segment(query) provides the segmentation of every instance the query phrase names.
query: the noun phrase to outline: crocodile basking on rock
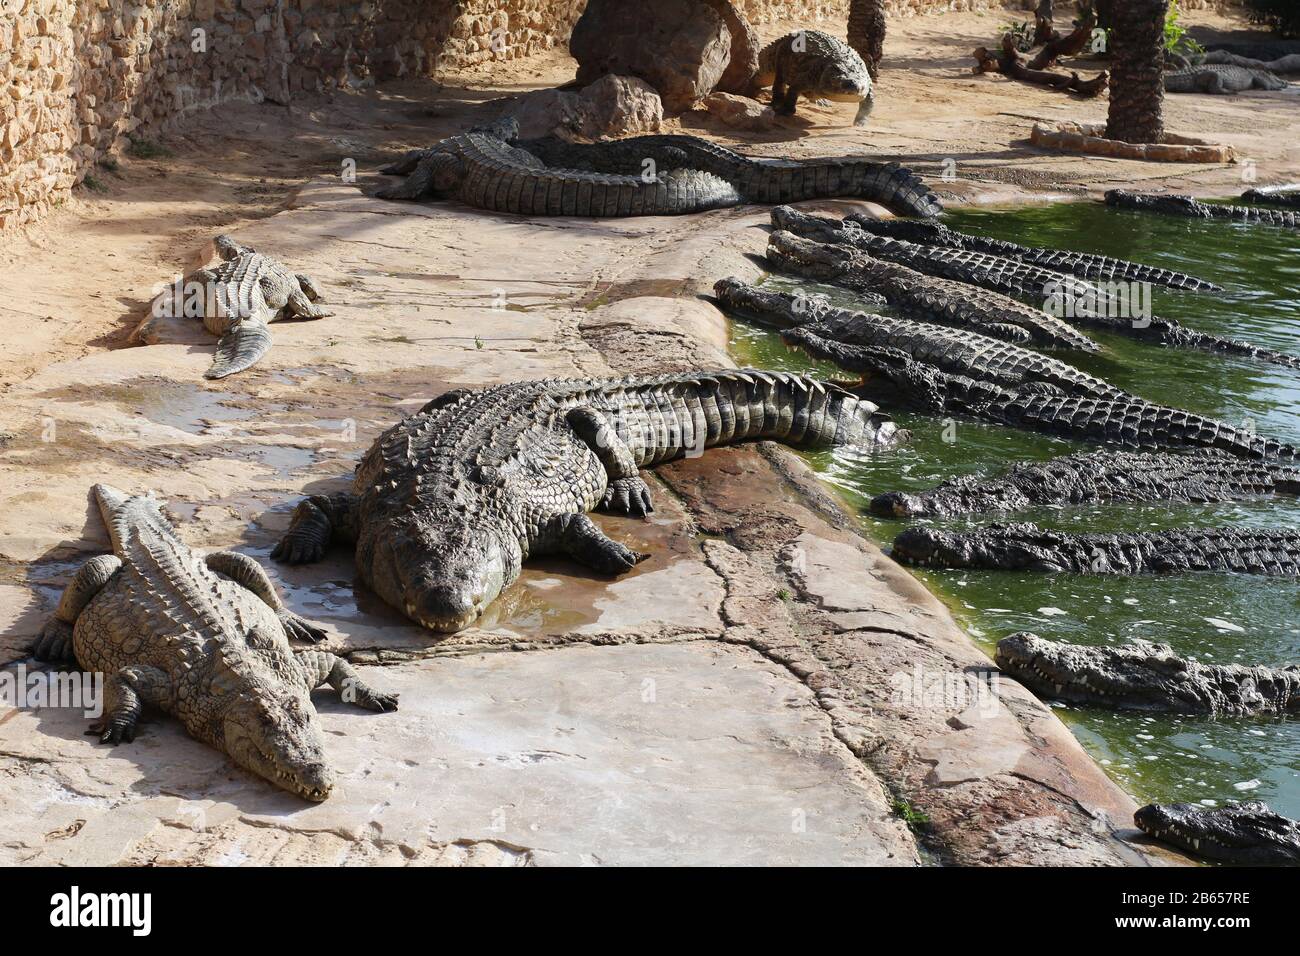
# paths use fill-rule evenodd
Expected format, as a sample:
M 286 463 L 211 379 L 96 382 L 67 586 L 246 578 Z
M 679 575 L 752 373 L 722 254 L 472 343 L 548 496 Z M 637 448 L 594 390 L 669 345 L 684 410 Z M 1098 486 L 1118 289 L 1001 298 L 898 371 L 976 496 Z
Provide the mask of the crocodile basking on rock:
M 995 660 L 999 668 L 1041 697 L 1112 708 L 1225 716 L 1282 715 L 1300 710 L 1300 670 L 1293 666 L 1281 667 L 1206 664 L 1179 655 L 1168 645 L 1137 640 L 1123 646 L 1090 646 L 1047 640 L 1027 631 L 1004 637 L 997 645 Z
M 861 214 L 851 214 L 844 219 L 845 228 L 857 226 L 870 233 L 922 245 L 944 247 L 985 253 L 1018 260 L 1053 271 L 1091 280 L 1111 282 L 1147 282 L 1186 291 L 1223 292 L 1222 286 L 1184 273 L 1107 256 L 1043 247 L 1029 247 L 1008 241 L 960 232 L 937 222 L 896 219 L 877 219 Z
M 1285 89 L 1289 85 L 1287 81 L 1269 71 L 1228 64 L 1201 64 L 1163 73 L 1164 91 L 1171 93 L 1229 94 L 1255 89 L 1274 91 Z
M 1010 297 L 953 280 L 930 276 L 899 264 L 877 259 L 844 246 L 814 242 L 783 231 L 771 234 L 765 258 L 778 271 L 842 286 L 874 306 L 880 297 L 901 314 L 917 321 L 967 329 L 1010 342 L 1094 352 L 1101 348 L 1093 340 L 1061 320 Z
M 1300 213 L 1288 211 L 1249 206 L 1203 203 L 1188 195 L 1138 193 L 1125 190 L 1116 189 L 1105 192 L 1105 203 L 1120 208 L 1177 216 L 1206 219 L 1213 218 L 1294 228 L 1300 228 Z
M 1115 300 L 1112 293 L 1086 280 L 1061 274 L 1018 260 L 958 249 L 924 246 L 847 228 L 839 220 L 810 216 L 782 205 L 771 212 L 774 226 L 806 238 L 812 245 L 800 247 L 802 274 L 813 275 L 818 265 L 829 273 L 839 273 L 831 281 L 845 285 L 845 278 L 856 280 L 859 287 L 872 288 L 861 276 L 869 268 L 861 257 L 883 259 L 932 276 L 1043 301 L 1046 314 L 1067 316 L 1077 324 L 1169 347 L 1233 354 L 1291 368 L 1300 368 L 1300 357 L 1238 341 L 1192 330 L 1175 321 L 1150 315 L 1141 302 Z
M 1207 450 L 1181 454 L 1163 453 L 1133 453 L 1102 450 L 1069 455 L 1042 462 L 1021 462 L 996 478 L 968 474 L 923 492 L 911 493 L 896 491 L 879 494 L 870 503 L 871 513 L 888 518 L 939 517 L 1009 511 L 1044 505 L 1075 505 L 1099 502 L 1210 502 L 1237 501 L 1279 494 L 1300 495 L 1300 469 L 1271 462 L 1246 460 L 1223 452 Z
M 1058 359 L 1012 344 L 969 331 L 835 307 L 823 299 L 815 299 L 801 294 L 764 290 L 731 277 L 715 283 L 715 296 L 726 310 L 782 331 L 806 326 L 819 336 L 854 346 L 899 350 L 918 362 L 949 373 L 968 376 L 1012 389 L 1028 386 L 1068 394 L 1127 399 L 1133 396 Z
M 1191 803 L 1146 805 L 1135 812 L 1134 821 L 1139 828 L 1152 837 L 1211 860 L 1240 865 L 1300 865 L 1300 824 L 1273 811 L 1263 801 L 1249 801 L 1212 807 Z
M 1044 529 L 1028 522 L 995 524 L 968 533 L 916 527 L 903 531 L 893 542 L 893 557 L 903 563 L 934 567 L 1114 575 L 1159 574 L 1212 571 L 1291 577 L 1300 575 L 1300 529 L 1220 528 L 1193 528 L 1146 532 L 1080 533 Z
M 157 341 L 154 322 L 165 317 L 200 317 L 208 331 L 219 337 L 216 356 L 204 377 L 216 380 L 250 368 L 266 354 L 272 343 L 268 324 L 278 318 L 318 319 L 332 315 L 315 304 L 323 299 L 314 282 L 306 275 L 292 273 L 278 261 L 239 244 L 226 235 L 218 235 L 213 242 L 222 263 L 216 267 L 202 269 L 155 297 L 150 314 L 134 333 L 134 338 L 151 344 Z
M 851 444 L 870 449 L 888 448 L 906 436 L 888 416 L 843 389 L 799 375 L 749 369 L 599 380 L 549 379 L 446 392 L 380 436 L 357 468 L 352 491 L 303 500 L 273 557 L 294 563 L 318 560 L 332 540 L 354 545 L 358 576 L 384 600 L 428 628 L 449 633 L 472 625 L 502 590 L 518 578 L 524 560 L 543 553 L 563 554 L 602 573 L 625 573 L 644 557 L 604 534 L 585 512 L 599 506 L 615 513 L 642 516 L 652 510 L 648 488 L 637 471 L 710 447 L 745 441 L 769 440 L 805 447 Z
M 872 109 L 874 101 L 873 85 L 867 66 L 859 54 L 843 40 L 817 30 L 799 30 L 775 40 L 760 51 L 758 72 L 754 78 L 755 87 L 772 86 L 773 111 L 782 115 L 794 115 L 799 96 L 813 99 L 860 103 L 853 125 L 864 125 Z
M 112 540 L 112 554 L 97 556 L 81 567 L 38 638 L 34 652 L 40 660 L 74 660 L 82 669 L 107 675 L 104 719 L 94 730 L 106 744 L 132 740 L 144 706 L 152 706 L 179 719 L 192 736 L 226 753 L 235 763 L 308 800 L 324 800 L 334 784 L 309 691 L 326 683 L 363 708 L 382 711 L 396 708 L 396 697 L 370 689 L 344 659 L 313 649 L 292 651 L 289 638 L 318 642 L 324 632 L 285 609 L 263 569 L 252 558 L 233 552 L 195 553 L 180 541 L 156 500 L 147 496 L 130 496 L 100 483 L 93 492 Z
M 594 144 L 572 144 L 554 137 L 518 142 L 516 122 L 508 120 L 444 140 L 430 149 L 413 151 L 382 172 L 408 177 L 400 184 L 375 193 L 387 199 L 455 198 L 479 208 L 525 215 L 620 216 L 683 214 L 747 203 L 788 202 L 819 198 L 852 197 L 874 201 L 902 216 L 934 216 L 943 210 L 937 198 L 912 171 L 899 165 L 850 158 L 801 161 L 747 157 L 693 136 L 654 135 Z

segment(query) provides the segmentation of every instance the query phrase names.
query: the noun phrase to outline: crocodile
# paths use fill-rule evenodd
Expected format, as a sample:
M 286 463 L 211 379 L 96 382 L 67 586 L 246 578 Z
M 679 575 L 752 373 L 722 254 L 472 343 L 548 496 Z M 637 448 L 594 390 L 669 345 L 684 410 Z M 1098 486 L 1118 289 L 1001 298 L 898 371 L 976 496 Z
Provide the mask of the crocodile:
M 1241 194 L 1240 199 L 1247 202 L 1281 206 L 1300 210 L 1300 186 L 1292 186 L 1286 189 L 1264 189 L 1254 188 L 1246 190 Z
M 1180 409 L 1153 404 L 1140 398 L 1066 394 L 1048 382 L 1028 382 L 1016 388 L 948 372 L 917 361 L 902 350 L 837 341 L 832 331 L 810 322 L 781 332 L 786 344 L 863 376 L 862 391 L 881 401 L 902 402 L 934 415 L 956 415 L 1059 436 L 1142 449 L 1158 449 L 1178 446 L 1219 448 L 1241 457 L 1296 457 L 1300 450 L 1239 431 L 1231 426 Z
M 1151 804 L 1136 810 L 1134 823 L 1149 836 L 1214 861 L 1246 865 L 1300 865 L 1300 824 L 1273 811 L 1262 800 L 1226 804 L 1222 807 L 1208 807 L 1196 803 Z
M 347 701 L 377 712 L 395 709 L 397 696 L 373 690 L 343 658 L 312 648 L 293 651 L 289 638 L 318 642 L 325 633 L 285 608 L 262 567 L 246 555 L 224 550 L 200 556 L 181 542 L 156 499 L 97 484 L 92 491 L 111 538 L 112 553 L 94 557 L 80 568 L 38 637 L 33 651 L 40 661 L 73 661 L 84 670 L 107 674 L 104 719 L 92 728 L 102 742 L 115 745 L 133 740 L 144 707 L 153 707 L 180 720 L 190 735 L 226 753 L 236 764 L 309 801 L 327 798 L 334 781 L 309 691 L 328 682 Z
M 1274 91 L 1285 89 L 1289 85 L 1287 81 L 1268 71 L 1227 64 L 1201 64 L 1163 73 L 1164 88 L 1166 92 L 1177 93 L 1229 94 L 1255 89 Z
M 1090 646 L 1048 640 L 1029 632 L 1015 633 L 998 642 L 995 660 L 1000 669 L 1040 696 L 1076 703 L 1121 709 L 1229 716 L 1282 715 L 1300 710 L 1300 668 L 1207 664 L 1178 655 L 1170 645 L 1136 640 L 1124 646 Z
M 775 40 L 760 51 L 758 71 L 753 80 L 755 87 L 771 86 L 773 109 L 779 115 L 794 115 L 799 96 L 841 102 L 857 102 L 859 106 L 854 122 L 855 127 L 865 125 L 874 104 L 874 90 L 868 67 L 859 54 L 843 40 L 817 30 L 799 30 Z
M 1274 576 L 1300 576 L 1300 529 L 1281 528 L 1271 529 L 1226 527 L 1114 533 L 1068 532 L 1044 529 L 1030 522 L 994 524 L 978 530 L 961 532 L 915 527 L 903 531 L 893 542 L 893 557 L 904 563 L 934 567 L 1113 575 L 1162 574 L 1202 571 L 1218 571 Z
M 202 269 L 159 294 L 151 304 L 150 313 L 133 335 L 148 344 L 157 340 L 153 324 L 162 317 L 200 317 L 208 331 L 218 337 L 217 353 L 204 378 L 219 379 L 250 368 L 268 352 L 273 341 L 267 324 L 278 318 L 318 319 L 333 315 L 316 304 L 324 299 L 311 277 L 290 272 L 284 265 L 222 234 L 213 240 L 221 265 Z
M 1271 462 L 1251 461 L 1210 449 L 1186 454 L 1121 452 L 1101 450 L 1068 455 L 1043 462 L 1020 462 L 998 477 L 962 476 L 920 493 L 888 492 L 873 497 L 869 507 L 874 515 L 892 518 L 939 517 L 1009 511 L 1044 505 L 1075 505 L 1099 502 L 1213 502 L 1236 501 L 1281 494 L 1300 495 L 1300 469 Z
M 844 218 L 844 227 L 857 226 L 873 234 L 923 245 L 960 249 L 1016 259 L 1056 272 L 1098 281 L 1148 282 L 1179 290 L 1205 292 L 1224 292 L 1220 285 L 1185 273 L 1107 256 L 1043 247 L 1031 247 L 1008 241 L 960 232 L 940 223 L 900 219 L 877 219 L 856 212 Z
M 1214 218 L 1300 229 L 1300 212 L 1236 205 L 1203 203 L 1188 195 L 1140 193 L 1117 189 L 1105 192 L 1105 203 L 1120 208 L 1178 216 L 1206 219 Z
M 1131 297 L 1128 303 L 1088 281 L 1068 276 L 1015 260 L 977 252 L 925 246 L 873 235 L 858 229 L 846 228 L 837 220 L 807 215 L 783 206 L 772 210 L 773 223 L 780 231 L 792 226 L 792 231 L 812 243 L 799 248 L 803 275 L 812 274 L 819 259 L 828 270 L 853 275 L 863 268 L 861 256 L 890 261 L 927 274 L 989 289 L 1043 300 L 1049 314 L 1069 315 L 1076 324 L 1170 347 L 1226 353 L 1290 368 L 1300 368 L 1300 357 L 1237 340 L 1228 339 L 1187 328 L 1176 321 L 1145 314 L 1145 307 L 1134 309 Z
M 908 267 L 872 257 L 841 246 L 813 242 L 779 230 L 770 236 L 766 256 L 769 263 L 780 271 L 841 286 L 870 304 L 881 297 L 901 315 L 918 321 L 971 330 L 1014 343 L 1095 352 L 1101 349 L 1092 339 L 1061 320 L 1010 297 L 953 280 L 929 276 Z
M 889 448 L 908 435 L 873 405 L 838 387 L 805 376 L 750 369 L 610 379 L 546 379 L 446 392 L 380 436 L 355 470 L 352 492 L 308 498 L 297 506 L 289 529 L 272 556 L 292 564 L 318 560 L 332 540 L 353 544 L 359 578 L 389 604 L 432 631 L 453 632 L 472 625 L 495 598 L 518 577 L 524 560 L 543 553 L 561 553 L 604 574 L 627 572 L 644 557 L 604 534 L 585 513 L 597 506 L 620 515 L 644 516 L 653 510 L 649 490 L 638 470 L 711 447 L 744 441 L 771 440 L 797 446 L 852 444 L 870 450 Z
M 897 349 L 920 363 L 948 372 L 1011 388 L 1029 385 L 1062 393 L 1122 399 L 1132 395 L 1055 358 L 975 332 L 835 307 L 825 300 L 812 298 L 803 294 L 767 291 L 730 277 L 716 282 L 714 292 L 721 305 L 728 311 L 783 331 L 804 325 L 815 330 L 818 335 L 860 347 Z
M 516 121 L 508 120 L 443 140 L 431 149 L 413 151 L 381 172 L 408 177 L 402 183 L 375 193 L 385 199 L 456 198 L 478 208 L 526 215 L 613 216 L 684 214 L 750 202 L 769 203 L 850 196 L 877 202 L 899 215 L 932 217 L 943 211 L 940 201 L 915 173 L 900 165 L 844 157 L 803 161 L 748 157 L 694 136 L 652 135 L 601 143 L 575 144 L 553 137 L 519 141 Z

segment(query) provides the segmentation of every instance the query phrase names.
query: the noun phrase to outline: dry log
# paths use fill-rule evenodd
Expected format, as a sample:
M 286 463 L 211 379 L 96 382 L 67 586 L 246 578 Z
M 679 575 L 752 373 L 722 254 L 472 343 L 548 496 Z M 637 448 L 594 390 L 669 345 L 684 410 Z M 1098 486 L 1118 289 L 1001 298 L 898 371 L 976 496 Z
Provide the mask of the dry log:
M 1107 87 L 1108 75 L 1105 71 L 1090 79 L 1084 79 L 1075 71 L 1068 74 L 1027 68 L 1009 36 L 1004 38 L 1002 48 L 996 55 L 984 47 L 977 48 L 973 53 L 977 63 L 973 71 L 979 73 L 998 72 L 1017 80 L 1075 93 L 1085 97 L 1095 97 Z
M 1073 32 L 1048 42 L 1027 66 L 1032 70 L 1041 70 L 1051 66 L 1058 58 L 1077 55 L 1088 43 L 1097 24 L 1095 13 L 1090 8 L 1084 14 L 1078 25 Z

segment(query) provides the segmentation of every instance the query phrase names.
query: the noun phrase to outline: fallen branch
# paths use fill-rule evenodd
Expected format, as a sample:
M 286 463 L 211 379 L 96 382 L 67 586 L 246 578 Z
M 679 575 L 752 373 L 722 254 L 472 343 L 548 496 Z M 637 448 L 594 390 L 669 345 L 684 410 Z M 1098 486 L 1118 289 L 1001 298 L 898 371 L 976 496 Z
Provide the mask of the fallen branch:
M 1096 16 L 1092 9 L 1087 9 L 1073 32 L 1067 35 L 1049 41 L 1028 65 L 1030 70 L 1041 70 L 1053 65 L 1058 58 L 1077 55 L 1087 44 L 1097 23 Z
M 983 46 L 972 52 L 977 62 L 974 72 L 979 73 L 998 72 L 1017 80 L 1075 93 L 1085 97 L 1095 97 L 1108 87 L 1108 73 L 1103 71 L 1091 79 L 1084 79 L 1075 71 L 1068 74 L 1028 68 L 1010 38 L 1004 38 L 1002 49 L 996 55 Z

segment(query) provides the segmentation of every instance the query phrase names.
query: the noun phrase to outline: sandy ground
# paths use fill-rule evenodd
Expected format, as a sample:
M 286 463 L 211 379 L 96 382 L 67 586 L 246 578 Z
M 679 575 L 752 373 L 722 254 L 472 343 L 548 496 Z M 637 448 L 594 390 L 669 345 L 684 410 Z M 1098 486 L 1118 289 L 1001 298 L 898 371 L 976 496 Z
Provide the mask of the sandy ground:
M 0 858 L 46 862 L 743 862 L 918 863 L 930 850 L 951 862 L 1119 864 L 1152 861 L 1127 828 L 1133 804 L 1103 776 L 1049 711 L 1013 685 L 992 710 L 897 699 L 897 678 L 918 668 L 941 681 L 988 665 L 931 595 L 865 541 L 793 458 L 768 449 L 727 450 L 659 470 L 655 522 L 602 520 L 610 533 L 656 557 L 615 583 L 543 561 L 479 627 L 438 643 L 353 586 L 347 556 L 277 575 L 295 609 L 330 626 L 332 646 L 404 690 L 402 712 L 370 720 L 321 701 L 345 784 L 325 806 L 307 809 L 232 770 L 223 758 L 162 721 L 129 752 L 98 749 L 80 735 L 80 715 L 45 710 L 0 714 L 0 770 L 13 782 L 0 802 Z M 0 663 L 16 663 L 77 563 L 106 544 L 85 492 L 99 478 L 165 495 L 192 546 L 236 547 L 264 560 L 297 495 L 341 486 L 356 457 L 383 427 L 443 388 L 536 376 L 701 367 L 725 362 L 725 324 L 696 294 L 727 273 L 754 275 L 765 210 L 727 210 L 699 217 L 591 222 L 497 218 L 459 207 L 385 203 L 369 198 L 382 160 L 499 113 L 513 94 L 567 81 L 573 63 L 558 55 L 444 85 L 419 80 L 294 106 L 229 106 L 164 139 L 172 156 L 125 162 L 48 221 L 0 249 L 0 312 L 12 318 L 0 348 Z M 1195 192 L 1225 195 L 1241 189 L 1241 170 L 1048 156 L 1023 142 L 1035 118 L 1101 119 L 1106 105 L 969 73 L 969 49 L 990 41 L 1009 14 L 927 17 L 895 24 L 872 127 L 852 129 L 847 108 L 800 107 L 805 118 L 769 135 L 732 136 L 692 113 L 673 125 L 772 156 L 861 152 L 904 159 L 933 175 L 954 159 L 958 180 L 938 185 L 950 201 L 1016 201 L 1177 177 Z M 124 348 L 157 283 L 195 266 L 221 230 L 285 259 L 326 287 L 334 318 L 275 326 L 275 349 L 256 370 L 215 384 L 202 381 L 213 340 L 195 326 L 172 327 L 161 346 Z M 1300 175 L 1295 98 L 1263 93 L 1227 98 L 1170 98 L 1170 129 L 1237 144 L 1267 182 Z M 894 813 L 900 799 L 929 813 L 933 830 L 919 842 Z M 360 171 L 357 185 L 339 179 L 347 159 Z

